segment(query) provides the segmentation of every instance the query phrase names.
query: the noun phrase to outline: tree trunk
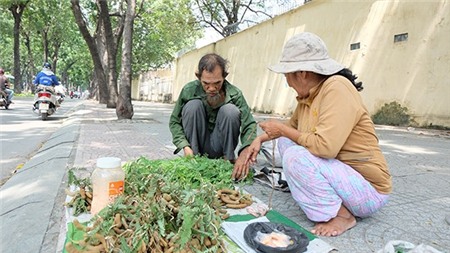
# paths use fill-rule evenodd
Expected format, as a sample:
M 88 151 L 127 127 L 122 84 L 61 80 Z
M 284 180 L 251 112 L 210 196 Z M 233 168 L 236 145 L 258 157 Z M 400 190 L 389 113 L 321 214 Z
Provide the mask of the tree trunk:
M 31 77 L 35 74 L 31 72 L 33 71 L 34 73 L 35 67 L 32 51 L 31 46 L 31 42 L 30 37 L 28 33 L 25 33 L 24 43 L 27 49 L 28 59 L 29 59 L 28 76 L 27 84 L 29 85 L 29 89 L 34 95 L 35 90 L 35 86 L 31 84 L 34 78 Z
M 116 109 L 116 114 L 119 119 L 131 119 L 134 114 L 133 107 L 131 101 L 131 92 L 132 70 L 132 38 L 136 7 L 136 0 L 127 0 L 127 8 L 124 25 L 123 38 L 122 50 L 121 79 L 119 92 L 118 103 Z
M 106 104 L 108 100 L 108 91 L 107 80 L 97 48 L 94 38 L 92 37 L 87 28 L 86 22 L 84 21 L 80 6 L 79 5 L 79 0 L 71 0 L 71 5 L 74 16 L 77 24 L 83 37 L 86 42 L 90 52 L 93 61 L 95 74 L 99 92 L 99 103 Z
M 115 42 L 111 25 L 111 21 L 109 15 L 108 3 L 104 0 L 98 0 L 97 3 L 99 10 L 99 17 L 104 37 L 104 41 L 106 46 L 107 58 L 106 67 L 107 65 L 107 72 L 109 93 L 109 97 L 107 103 L 107 108 L 116 108 L 116 103 L 118 91 L 117 86 L 117 46 Z
M 18 94 L 22 92 L 22 80 L 20 64 L 20 27 L 22 15 L 28 2 L 29 1 L 26 2 L 12 5 L 9 9 L 11 12 L 14 18 L 14 70 L 13 74 L 15 78 L 14 83 L 14 92 Z

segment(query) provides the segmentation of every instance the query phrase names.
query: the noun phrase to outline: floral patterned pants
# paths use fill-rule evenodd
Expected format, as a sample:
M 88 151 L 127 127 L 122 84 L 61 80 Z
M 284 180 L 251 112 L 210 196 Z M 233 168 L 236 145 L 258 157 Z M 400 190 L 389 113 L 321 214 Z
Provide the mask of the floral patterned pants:
M 355 216 L 360 217 L 366 217 L 371 215 L 377 211 L 387 203 L 389 195 L 382 194 L 378 193 L 374 187 L 355 170 L 337 159 L 326 159 L 314 156 L 305 148 L 299 145 L 287 138 L 282 137 L 278 139 L 278 148 L 281 155 L 283 168 L 291 193 L 294 199 L 305 213 L 309 219 L 315 222 L 325 222 L 337 216 L 336 215 L 342 204 Z

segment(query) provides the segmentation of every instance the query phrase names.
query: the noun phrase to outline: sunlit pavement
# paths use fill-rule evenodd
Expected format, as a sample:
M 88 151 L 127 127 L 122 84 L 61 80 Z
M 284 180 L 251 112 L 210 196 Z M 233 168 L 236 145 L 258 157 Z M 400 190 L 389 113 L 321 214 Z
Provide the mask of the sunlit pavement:
M 66 172 L 71 167 L 85 167 L 87 174 L 94 169 L 95 162 L 98 157 L 115 156 L 127 161 L 143 156 L 155 159 L 175 157 L 168 122 L 173 105 L 149 102 L 133 101 L 135 114 L 132 120 L 117 120 L 115 109 L 108 109 L 94 101 L 86 100 L 72 114 L 37 155 L 27 163 L 19 173 L 10 179 L 1 189 L 1 252 L 61 252 L 64 235 L 64 189 L 67 185 Z M 375 252 L 381 249 L 391 240 L 404 240 L 417 245 L 422 244 L 429 245 L 443 252 L 450 250 L 450 225 L 448 219 L 450 212 L 450 141 L 448 132 L 377 126 L 377 133 L 393 177 L 394 188 L 389 204 L 371 218 L 359 219 L 356 226 L 342 235 L 334 238 L 320 237 L 341 252 Z M 270 200 L 273 208 L 307 229 L 312 228 L 313 223 L 309 221 L 287 192 L 273 191 L 268 187 L 256 183 L 244 188 L 266 203 Z M 256 119 L 260 120 L 272 116 L 268 115 L 255 115 Z M 52 149 L 58 149 L 58 156 L 48 151 Z

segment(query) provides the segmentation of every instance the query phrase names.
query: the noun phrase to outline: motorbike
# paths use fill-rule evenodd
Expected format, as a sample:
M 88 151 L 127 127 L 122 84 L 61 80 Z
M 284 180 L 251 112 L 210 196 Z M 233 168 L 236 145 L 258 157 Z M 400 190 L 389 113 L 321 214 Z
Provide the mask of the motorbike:
M 35 95 L 34 97 L 33 112 L 39 115 L 43 121 L 48 119 L 48 115 L 49 116 L 55 113 L 60 104 L 58 100 L 60 99 L 55 92 L 55 91 L 54 87 L 50 86 L 39 85 L 36 89 Z
M 0 107 L 5 107 L 5 109 L 9 109 L 9 108 L 10 102 L 9 104 L 7 100 L 7 96 L 8 95 L 4 94 L 4 92 L 0 92 Z

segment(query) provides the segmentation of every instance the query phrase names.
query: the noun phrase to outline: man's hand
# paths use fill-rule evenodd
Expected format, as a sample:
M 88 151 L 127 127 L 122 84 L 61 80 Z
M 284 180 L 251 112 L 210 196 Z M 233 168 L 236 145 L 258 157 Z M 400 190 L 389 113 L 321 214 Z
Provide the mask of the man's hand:
M 245 147 L 240 153 L 234 165 L 234 168 L 232 174 L 232 179 L 237 180 L 242 180 L 246 178 L 248 174 L 250 162 L 248 158 L 248 153 L 249 147 Z
M 184 156 L 194 156 L 194 153 L 192 149 L 190 148 L 192 147 L 187 146 L 183 148 L 184 154 Z
M 256 159 L 262 145 L 261 136 L 257 136 L 253 141 L 250 146 L 247 147 L 248 151 L 246 157 L 246 159 L 250 165 L 256 163 Z

